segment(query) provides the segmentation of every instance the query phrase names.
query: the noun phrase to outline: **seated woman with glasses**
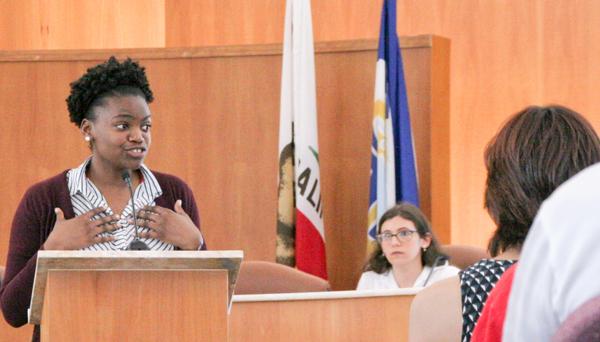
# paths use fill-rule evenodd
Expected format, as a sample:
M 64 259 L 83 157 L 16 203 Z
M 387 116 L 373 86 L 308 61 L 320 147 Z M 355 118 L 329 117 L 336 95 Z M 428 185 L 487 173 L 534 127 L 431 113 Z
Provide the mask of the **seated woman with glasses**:
M 357 286 L 357 290 L 377 289 L 392 289 L 414 287 L 424 287 L 441 280 L 458 274 L 459 269 L 446 263 L 446 257 L 439 252 L 437 242 L 431 230 L 430 225 L 423 213 L 414 204 L 402 203 L 396 205 L 385 212 L 379 221 L 377 238 L 378 244 L 366 265 Z

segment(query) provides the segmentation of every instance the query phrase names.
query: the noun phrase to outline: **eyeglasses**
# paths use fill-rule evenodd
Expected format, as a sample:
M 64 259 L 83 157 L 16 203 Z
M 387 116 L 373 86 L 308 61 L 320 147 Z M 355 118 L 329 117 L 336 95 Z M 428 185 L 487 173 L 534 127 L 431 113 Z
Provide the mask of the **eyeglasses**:
M 411 240 L 413 234 L 417 232 L 416 230 L 412 230 L 404 229 L 406 230 L 401 230 L 394 234 L 393 234 L 389 232 L 385 232 L 377 235 L 377 240 L 379 243 L 386 242 L 391 242 L 394 237 L 397 237 L 399 241 L 404 242 Z

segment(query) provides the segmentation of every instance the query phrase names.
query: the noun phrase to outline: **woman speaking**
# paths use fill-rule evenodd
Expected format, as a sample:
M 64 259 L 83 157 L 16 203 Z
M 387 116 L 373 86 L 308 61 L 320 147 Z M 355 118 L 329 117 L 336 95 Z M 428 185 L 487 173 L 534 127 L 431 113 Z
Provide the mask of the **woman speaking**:
M 108 61 L 89 69 L 82 77 L 71 84 L 71 92 L 67 100 L 70 119 L 80 130 L 83 141 L 90 147 L 91 155 L 78 166 L 30 187 L 19 204 L 13 220 L 5 276 L 0 293 L 0 304 L 7 322 L 16 327 L 27 324 L 27 310 L 30 303 L 38 250 L 125 250 L 130 249 L 171 250 L 177 249 L 188 250 L 206 249 L 199 227 L 199 216 L 192 191 L 183 181 L 176 177 L 151 170 L 143 164 L 151 145 L 152 115 L 148 104 L 154 99 L 143 67 L 129 59 L 120 62 L 112 56 Z M 35 327 L 33 340 L 39 340 L 39 326 Z

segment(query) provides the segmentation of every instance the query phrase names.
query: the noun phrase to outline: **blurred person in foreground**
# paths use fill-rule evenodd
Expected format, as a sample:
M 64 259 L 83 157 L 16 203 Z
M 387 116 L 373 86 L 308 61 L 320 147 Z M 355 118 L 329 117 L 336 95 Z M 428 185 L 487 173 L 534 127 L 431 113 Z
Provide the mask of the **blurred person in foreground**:
M 459 275 L 437 283 L 421 291 L 412 302 L 410 318 L 410 341 L 470 341 L 472 333 L 488 295 L 504 272 L 518 260 L 521 248 L 540 205 L 560 185 L 578 172 L 600 160 L 600 141 L 592 126 L 579 114 L 563 106 L 531 107 L 523 109 L 510 118 L 487 146 L 484 157 L 487 173 L 485 196 L 485 207 L 497 227 L 489 243 L 489 250 L 494 259 L 484 259 L 463 271 Z
M 514 277 L 504 325 L 503 339 L 507 341 L 550 341 L 561 325 L 571 314 L 589 300 L 600 296 L 600 250 L 597 245 L 600 238 L 600 163 L 586 169 L 561 186 L 542 206 L 523 247 L 519 264 Z M 595 328 L 596 340 L 600 339 L 600 327 L 596 324 Z

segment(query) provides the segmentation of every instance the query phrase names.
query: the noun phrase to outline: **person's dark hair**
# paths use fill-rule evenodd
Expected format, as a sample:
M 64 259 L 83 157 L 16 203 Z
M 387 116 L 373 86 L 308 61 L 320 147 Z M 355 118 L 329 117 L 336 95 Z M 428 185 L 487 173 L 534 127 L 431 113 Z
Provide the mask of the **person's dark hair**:
M 419 208 L 409 203 L 399 203 L 389 209 L 383 214 L 378 223 L 377 234 L 381 233 L 381 226 L 387 221 L 396 217 L 400 217 L 413 222 L 420 238 L 424 238 L 429 235 L 431 238 L 431 243 L 425 252 L 421 252 L 421 262 L 423 266 L 432 266 L 439 256 L 447 257 L 439 251 L 439 245 L 432 231 L 428 220 Z M 385 256 L 380 244 L 377 244 L 365 266 L 363 271 L 373 271 L 379 274 L 387 272 L 392 266 Z
M 145 72 L 145 68 L 128 58 L 120 62 L 112 55 L 107 61 L 88 69 L 86 73 L 80 78 L 70 84 L 71 88 L 71 92 L 69 96 L 66 100 L 68 107 L 70 119 L 73 123 L 79 127 L 83 119 L 93 120 L 95 118 L 93 110 L 95 106 L 102 105 L 107 97 L 117 96 L 127 96 L 129 95 L 140 96 L 148 103 L 153 102 L 153 94 L 150 88 Z
M 555 105 L 544 107 L 531 106 L 515 114 L 500 130 L 486 147 L 484 160 L 487 170 L 487 177 L 485 195 L 485 207 L 497 226 L 488 248 L 491 255 L 496 256 L 509 248 L 521 248 L 535 216 L 541 204 L 558 186 L 584 168 L 600 161 L 600 141 L 595 131 L 585 118 L 571 109 Z

